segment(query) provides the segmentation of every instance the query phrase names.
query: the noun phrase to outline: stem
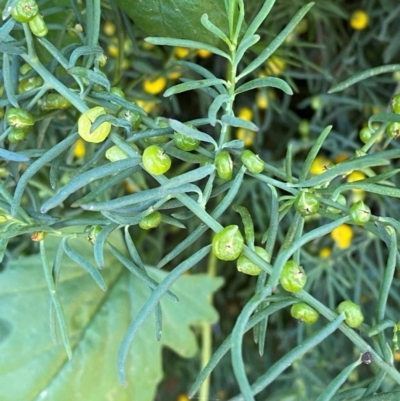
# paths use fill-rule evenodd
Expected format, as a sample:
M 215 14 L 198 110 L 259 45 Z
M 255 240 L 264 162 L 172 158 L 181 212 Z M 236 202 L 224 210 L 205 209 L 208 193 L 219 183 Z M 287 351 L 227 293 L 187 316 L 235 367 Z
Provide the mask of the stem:
M 212 324 L 204 322 L 201 329 L 202 342 L 201 363 L 201 369 L 203 370 L 207 365 L 211 359 L 212 351 Z M 200 388 L 199 393 L 199 399 L 204 401 L 209 400 L 210 386 L 210 375 L 204 381 Z M 217 259 L 211 251 L 210 253 L 208 263 L 208 267 L 207 272 L 208 276 L 212 277 L 216 277 Z M 213 304 L 213 296 L 211 293 L 208 297 L 209 304 Z

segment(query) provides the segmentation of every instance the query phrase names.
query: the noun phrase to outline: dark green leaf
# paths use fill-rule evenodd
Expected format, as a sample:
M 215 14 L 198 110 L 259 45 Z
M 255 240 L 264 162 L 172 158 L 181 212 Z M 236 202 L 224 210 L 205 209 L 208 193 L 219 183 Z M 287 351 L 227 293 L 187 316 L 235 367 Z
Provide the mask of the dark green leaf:
M 137 0 L 117 0 L 116 3 L 120 7 L 130 16 L 137 26 L 149 35 L 169 37 L 183 39 L 190 39 L 216 45 L 219 39 L 210 34 L 208 30 L 204 28 L 200 21 L 202 15 L 206 13 L 212 23 L 220 28 L 224 32 L 228 33 L 228 23 L 223 0 L 149 0 L 145 1 Z

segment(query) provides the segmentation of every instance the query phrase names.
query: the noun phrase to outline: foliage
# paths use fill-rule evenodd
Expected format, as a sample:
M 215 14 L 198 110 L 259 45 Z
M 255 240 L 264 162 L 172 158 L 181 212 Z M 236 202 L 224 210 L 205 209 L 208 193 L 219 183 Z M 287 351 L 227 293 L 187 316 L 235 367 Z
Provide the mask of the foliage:
M 188 12 L 185 1 L 142 2 L 123 0 L 104 2 L 38 3 L 39 10 L 15 20 L 17 0 L 4 4 L 1 34 L 2 86 L 0 217 L 0 348 L 6 357 L 0 367 L 1 399 L 59 399 L 74 390 L 76 399 L 98 399 L 105 395 L 113 399 L 174 400 L 180 392 L 207 398 L 254 401 L 256 394 L 269 400 L 345 400 L 392 399 L 400 387 L 400 374 L 393 361 L 398 357 L 398 235 L 400 231 L 397 125 L 400 121 L 396 106 L 400 65 L 395 63 L 400 41 L 395 17 L 400 7 L 391 0 L 348 2 L 288 0 L 199 2 Z M 196 339 L 202 341 L 199 354 L 185 363 L 164 349 L 164 377 L 155 396 L 155 387 L 161 379 L 161 349 L 164 344 L 187 358 L 196 354 L 195 336 L 188 326 L 196 325 Z M 313 314 L 306 325 L 296 322 L 305 312 Z M 296 267 L 285 288 L 288 262 Z M 238 256 L 251 266 L 249 271 L 236 264 Z M 211 326 L 217 318 L 213 303 L 221 315 L 219 325 Z M 154 21 L 155 3 L 162 8 Z M 213 296 L 222 281 L 227 285 Z M 49 320 L 50 334 L 42 326 Z M 45 312 L 48 297 L 50 314 Z

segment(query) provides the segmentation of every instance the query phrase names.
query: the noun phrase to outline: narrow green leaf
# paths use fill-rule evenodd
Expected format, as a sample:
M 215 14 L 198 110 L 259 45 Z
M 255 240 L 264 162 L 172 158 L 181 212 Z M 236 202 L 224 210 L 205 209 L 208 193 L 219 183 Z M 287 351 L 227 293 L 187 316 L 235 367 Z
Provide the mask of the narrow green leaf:
M 238 127 L 250 130 L 256 132 L 260 131 L 259 130 L 259 129 L 255 124 L 250 121 L 246 120 L 226 114 L 224 114 L 221 119 L 222 122 L 234 127 Z
M 243 140 L 239 140 L 237 139 L 235 140 L 231 140 L 233 141 L 226 142 L 222 145 L 222 149 L 240 149 L 244 148 L 244 144 Z
M 129 354 L 130 347 L 139 328 L 143 323 L 151 311 L 153 309 L 175 281 L 185 272 L 202 260 L 211 251 L 211 245 L 207 245 L 207 246 L 194 253 L 194 254 L 174 268 L 158 286 L 147 300 L 136 317 L 130 325 L 124 338 L 121 344 L 118 356 L 118 376 L 121 384 L 126 385 L 125 365 Z
M 139 113 L 143 115 L 143 116 L 147 116 L 147 113 L 141 108 L 134 103 L 127 100 L 119 96 L 112 93 L 106 92 L 105 91 L 101 92 L 91 91 L 90 96 L 97 99 L 101 99 L 106 100 L 111 103 L 116 103 L 120 106 L 128 110 L 134 111 Z
M 178 227 L 182 229 L 186 229 L 186 226 L 183 224 L 178 220 L 168 215 L 162 214 L 162 222 L 173 226 Z
M 0 264 L 3 260 L 7 249 L 8 241 L 9 243 L 9 238 L 0 238 Z
M 207 142 L 213 144 L 213 145 L 216 149 L 218 146 L 214 139 L 209 135 L 198 130 L 194 128 L 192 128 L 176 120 L 170 119 L 168 120 L 171 128 L 178 132 L 201 141 Z
M 278 361 L 253 383 L 251 387 L 252 393 L 253 395 L 257 394 L 266 388 L 270 384 L 284 371 L 293 364 L 293 362 L 315 347 L 334 332 L 335 332 L 346 317 L 342 313 L 316 333 L 304 340 L 301 344 L 294 348 Z M 236 396 L 230 400 L 233 401 L 245 401 L 245 399 L 241 396 Z M 249 397 L 246 401 L 251 400 Z
M 69 359 L 73 358 L 72 357 L 72 351 L 70 342 L 69 338 L 68 329 L 63 309 L 57 293 L 56 288 L 51 272 L 51 268 L 46 257 L 45 242 L 40 240 L 40 252 L 44 275 L 50 295 L 51 299 L 51 303 L 54 308 L 57 318 L 65 350 Z
M 234 57 L 234 62 L 233 64 L 236 69 L 238 65 L 241 60 L 248 49 L 257 43 L 260 39 L 260 35 L 253 35 L 251 36 L 246 38 L 241 41 Z
M 237 78 L 237 82 L 239 80 L 253 71 L 267 60 L 277 49 L 285 40 L 289 34 L 293 31 L 296 26 L 306 14 L 315 3 L 308 3 L 299 10 L 288 24 L 274 40 L 261 52 L 259 56 L 250 63 L 241 73 Z
M 373 124 L 377 122 L 381 122 L 385 123 L 396 122 L 400 123 L 400 115 L 393 113 L 389 114 L 379 113 L 381 114 L 376 114 L 371 116 L 368 120 L 368 128 L 373 132 L 376 130 L 373 128 Z
M 310 150 L 304 163 L 299 177 L 299 182 L 303 182 L 306 178 L 309 172 L 310 168 L 322 146 L 326 138 L 329 134 L 332 128 L 332 126 L 327 126 L 321 133 Z
M 211 125 L 215 127 L 217 119 L 217 114 L 220 109 L 224 103 L 228 104 L 230 102 L 230 98 L 229 95 L 225 94 L 220 94 L 214 99 L 208 110 L 208 117 Z
M 94 257 L 96 262 L 99 269 L 103 269 L 105 266 L 104 250 L 106 241 L 108 237 L 112 232 L 118 228 L 118 224 L 112 223 L 102 228 L 102 229 L 95 239 L 94 246 Z
M 235 212 L 239 213 L 242 219 L 244 227 L 245 233 L 246 242 L 249 247 L 253 250 L 254 250 L 254 243 L 255 239 L 254 230 L 254 224 L 250 214 L 247 208 L 243 206 L 234 206 L 233 209 Z
M 14 152 L 1 148 L 0 149 L 0 158 L 2 158 L 9 161 L 21 162 L 25 162 L 25 163 L 30 161 L 29 157 L 26 156 L 22 154 Z
M 396 326 L 396 323 L 391 320 L 387 319 L 383 320 L 376 324 L 368 330 L 368 336 L 371 337 L 375 336 L 388 328 L 392 328 Z
M 245 33 L 243 39 L 244 40 L 250 37 L 255 34 L 268 15 L 273 6 L 275 2 L 275 0 L 265 0 L 263 6 L 252 21 Z
M 135 173 L 143 169 L 138 165 L 131 168 L 127 168 L 124 170 L 116 174 L 112 177 L 107 178 L 103 183 L 98 186 L 93 190 L 78 200 L 73 202 L 73 206 L 76 207 L 80 206 L 81 204 L 88 203 L 93 200 L 99 195 L 104 193 L 111 188 L 122 181 L 131 176 Z
M 293 95 L 293 92 L 289 85 L 283 80 L 279 78 L 273 77 L 263 77 L 261 78 L 257 78 L 246 83 L 242 85 L 235 90 L 235 94 L 243 93 L 243 92 L 258 88 L 265 87 L 271 87 L 276 88 L 281 90 L 285 93 L 289 95 Z
M 124 231 L 124 235 L 125 243 L 127 247 L 129 253 L 133 261 L 136 265 L 142 269 L 144 269 L 144 265 L 140 256 L 132 239 L 129 232 L 129 226 L 125 226 Z
M 400 396 L 400 392 L 387 392 L 385 393 L 381 393 L 360 399 L 359 401 L 398 401 Z
M 400 189 L 376 184 L 365 183 L 366 180 L 360 180 L 358 181 L 346 183 L 336 189 L 333 194 L 334 196 L 343 191 L 351 189 L 357 189 L 372 193 L 378 194 L 386 196 L 400 198 Z
M 157 266 L 160 269 L 194 243 L 207 231 L 208 227 L 204 224 L 201 224 L 169 253 L 161 259 Z M 211 215 L 216 219 L 220 217 L 231 204 L 239 191 L 243 180 L 246 169 L 245 167 L 242 167 L 234 179 L 232 185 L 230 189 L 226 195 L 214 210 Z
M 109 81 L 106 76 L 102 74 L 83 67 L 74 67 L 67 70 L 70 75 L 76 76 L 78 77 L 87 79 L 93 83 L 96 84 L 100 85 L 104 87 L 109 91 L 110 91 L 111 85 Z
M 8 99 L 12 106 L 19 108 L 19 105 L 16 97 L 14 85 L 13 87 L 13 81 L 11 75 L 11 70 L 10 61 L 9 57 L 7 53 L 3 53 L 3 83 L 6 94 Z
M 398 253 L 397 244 L 397 237 L 395 232 L 393 228 L 389 229 L 390 241 L 388 245 L 388 249 L 389 253 L 385 270 L 382 280 L 380 288 L 378 301 L 376 311 L 376 321 L 380 322 L 384 320 L 387 302 L 392 284 L 396 267 Z
M 77 140 L 79 137 L 79 133 L 74 133 L 67 137 L 52 148 L 50 149 L 38 159 L 28 167 L 21 177 L 16 187 L 14 194 L 13 202 L 11 208 L 11 214 L 15 216 L 20 205 L 21 199 L 25 188 L 34 174 L 41 170 L 43 166 L 50 162 L 66 150 L 70 148 Z
M 157 289 L 159 285 L 155 280 L 148 276 L 146 269 L 142 269 L 136 265 L 123 255 L 117 248 L 110 244 L 108 244 L 111 250 L 114 255 L 122 264 L 138 278 L 144 282 L 151 290 Z M 175 302 L 179 302 L 179 298 L 169 290 L 165 292 L 165 296 L 174 301 Z
M 230 56 L 226 53 L 215 47 L 207 44 L 191 40 L 182 39 L 166 38 L 149 37 L 145 39 L 146 42 L 157 45 L 164 45 L 190 48 L 207 50 L 214 54 L 220 55 L 220 56 L 225 58 L 231 62 Z
M 74 178 L 66 185 L 57 191 L 57 193 L 43 204 L 41 208 L 41 212 L 44 213 L 60 204 L 62 202 L 70 195 L 77 191 L 79 189 L 98 179 L 108 176 L 112 174 L 117 174 L 126 169 L 139 164 L 142 158 L 138 157 L 136 158 L 129 158 L 110 163 L 97 167 L 82 174 Z
M 109 114 L 105 114 L 97 117 L 96 118 L 91 125 L 90 129 L 90 133 L 93 133 L 99 126 L 105 122 L 107 122 L 116 127 L 120 127 L 125 129 L 128 136 L 131 132 L 132 128 L 130 122 L 123 118 L 118 118 Z
M 186 185 L 168 188 L 160 187 L 147 190 L 104 202 L 81 204 L 80 207 L 85 210 L 98 211 L 109 211 L 118 210 L 121 208 L 151 200 L 156 201 L 167 196 L 178 196 L 179 193 L 194 192 L 198 193 L 200 197 L 202 194 L 201 190 L 196 186 L 192 184 L 184 184 Z
M 78 264 L 88 272 L 92 277 L 98 286 L 104 291 L 106 290 L 106 285 L 100 273 L 90 262 L 77 252 L 71 248 L 67 241 L 65 241 L 64 246 L 64 251 L 69 258 Z
M 78 58 L 87 55 L 103 54 L 103 49 L 99 46 L 95 45 L 97 46 L 81 46 L 75 49 L 71 54 L 68 65 L 68 69 L 70 69 L 75 66 L 78 59 Z
M 335 166 L 323 173 L 317 176 L 311 178 L 305 181 L 294 184 L 290 184 L 291 187 L 298 188 L 302 188 L 311 187 L 330 181 L 335 178 L 339 176 L 345 175 L 355 170 L 361 170 L 365 168 L 371 167 L 388 165 L 388 160 L 383 158 L 371 157 L 370 155 L 366 155 L 352 160 L 346 161 Z
M 248 381 L 244 364 L 242 353 L 243 334 L 250 318 L 253 313 L 257 308 L 265 299 L 268 296 L 272 293 L 272 287 L 267 286 L 253 296 L 242 309 L 237 319 L 233 330 L 232 331 L 232 365 L 241 393 L 246 401 L 255 401 L 252 392 L 252 390 Z
M 193 398 L 196 393 L 202 384 L 211 373 L 219 362 L 227 352 L 231 349 L 232 345 L 232 334 L 227 337 L 219 347 L 213 354 L 210 360 L 200 373 L 198 375 L 195 381 L 191 387 L 188 393 L 189 398 Z M 244 332 L 246 332 L 259 323 L 265 319 L 270 315 L 295 303 L 297 301 L 291 297 L 290 298 L 277 302 L 271 304 L 264 309 L 257 313 L 252 316 L 247 323 L 245 327 Z
M 14 42 L 9 42 L 5 43 L 0 43 L 0 53 L 6 53 L 12 55 L 20 55 L 25 53 L 26 51 L 23 47 L 17 46 L 12 43 Z
M 227 84 L 224 80 L 216 78 L 217 79 L 207 79 L 194 81 L 190 80 L 181 84 L 176 85 L 169 88 L 165 92 L 163 96 L 167 97 L 180 93 L 196 89 L 199 89 L 218 85 L 219 84 Z
M 201 24 L 210 32 L 220 39 L 224 41 L 228 46 L 230 45 L 230 41 L 226 34 L 210 21 L 207 14 L 203 14 L 200 20 Z
M 315 401 L 330 401 L 334 395 L 338 390 L 342 384 L 346 381 L 351 373 L 355 368 L 361 364 L 361 358 L 360 358 L 342 370 L 342 372 L 337 375 L 329 384 L 320 396 Z
M 355 75 L 340 83 L 333 86 L 327 93 L 333 93 L 341 91 L 348 88 L 356 83 L 376 75 L 393 72 L 400 71 L 400 64 L 392 64 L 394 65 L 389 65 L 377 67 L 364 71 Z
M 58 62 L 64 69 L 68 69 L 68 61 L 63 55 L 62 51 L 61 51 L 48 40 L 44 37 L 42 38 L 37 38 L 38 42 L 51 54 L 54 59 L 58 61 Z
M 332 401 L 347 401 L 354 398 L 355 397 L 359 397 L 363 395 L 366 389 L 364 388 L 354 388 L 346 390 L 345 390 L 336 395 L 332 398 Z

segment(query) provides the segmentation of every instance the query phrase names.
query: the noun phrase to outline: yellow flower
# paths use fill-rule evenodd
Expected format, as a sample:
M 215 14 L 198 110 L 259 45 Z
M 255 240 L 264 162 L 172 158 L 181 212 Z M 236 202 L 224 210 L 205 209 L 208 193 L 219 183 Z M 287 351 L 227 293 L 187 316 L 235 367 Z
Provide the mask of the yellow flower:
M 369 21 L 369 17 L 367 13 L 363 10 L 355 10 L 352 14 L 350 20 L 350 24 L 353 29 L 357 30 L 361 30 L 365 29 L 368 25 Z
M 187 395 L 185 394 L 180 394 L 177 399 L 177 401 L 189 401 L 189 399 Z
M 77 141 L 74 148 L 74 156 L 77 158 L 83 158 L 85 155 L 86 151 L 85 146 L 85 142 L 81 138 L 77 140 Z
M 175 55 L 179 58 L 186 58 L 189 53 L 189 49 L 184 47 L 176 47 L 175 50 Z
M 267 74 L 270 74 L 279 75 L 282 73 L 286 66 L 286 62 L 281 58 L 276 56 L 273 56 L 269 58 L 267 62 L 267 66 L 265 70 Z
M 339 153 L 336 157 L 335 156 L 334 163 L 338 164 L 344 161 L 348 160 L 349 156 L 343 153 Z
M 163 91 L 166 86 L 167 80 L 166 82 L 166 78 L 161 76 L 161 77 L 154 79 L 156 80 L 151 80 L 147 79 L 143 81 L 143 88 L 145 92 L 150 94 L 155 95 Z
M 257 94 L 256 100 L 258 108 L 263 110 L 268 108 L 268 98 L 265 92 L 266 91 L 259 91 Z
M 110 43 L 107 48 L 108 55 L 113 58 L 117 58 L 119 54 L 119 50 L 118 45 L 114 43 Z
M 172 80 L 176 80 L 180 78 L 182 74 L 181 71 L 177 70 L 173 71 L 172 71 L 168 73 L 168 78 Z
M 212 53 L 210 51 L 202 49 L 200 49 L 197 51 L 197 55 L 201 58 L 208 58 L 210 57 Z
M 253 145 L 254 141 L 256 135 L 255 132 L 249 130 L 244 128 L 238 128 L 236 132 L 236 136 L 238 140 L 239 139 L 243 140 L 245 147 L 249 147 Z
M 347 182 L 351 183 L 357 181 L 362 180 L 366 178 L 365 174 L 360 171 L 353 171 L 352 173 L 347 176 Z M 353 189 L 351 190 L 355 193 L 364 193 L 364 190 L 360 189 Z
M 329 159 L 324 156 L 317 156 L 311 165 L 310 169 L 310 173 L 314 175 L 318 175 L 321 174 L 326 171 L 328 167 L 331 163 Z
M 334 241 L 339 249 L 344 249 L 348 248 L 351 244 L 351 243 L 353 236 L 353 232 L 352 227 L 346 224 L 342 224 L 336 228 L 331 232 L 331 236 Z
M 331 255 L 332 251 L 330 247 L 325 247 L 320 250 L 319 255 L 320 257 L 326 259 L 324 258 L 328 258 Z
M 400 361 L 400 351 L 396 351 L 394 354 L 394 359 L 397 363 L 398 362 Z
M 115 34 L 116 30 L 116 26 L 113 22 L 109 21 L 106 21 L 103 26 L 103 30 L 106 35 L 108 36 L 112 36 Z
M 156 102 L 150 101 L 138 100 L 137 99 L 136 104 L 143 109 L 146 113 L 150 113 L 155 107 L 156 106 Z
M 242 119 L 247 121 L 251 121 L 253 116 L 253 113 L 251 109 L 246 107 L 244 107 L 240 109 L 238 113 L 238 117 Z

